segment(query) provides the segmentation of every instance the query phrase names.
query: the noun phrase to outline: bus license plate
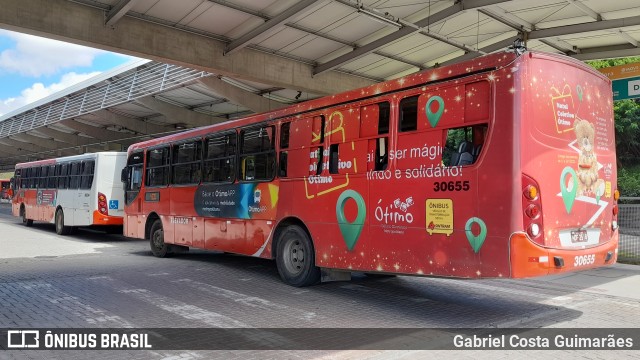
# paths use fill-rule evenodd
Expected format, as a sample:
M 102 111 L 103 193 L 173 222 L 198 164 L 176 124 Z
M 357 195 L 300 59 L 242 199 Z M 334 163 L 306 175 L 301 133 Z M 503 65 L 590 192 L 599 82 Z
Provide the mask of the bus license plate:
M 586 242 L 588 241 L 588 237 L 587 232 L 586 230 L 577 230 L 575 231 L 571 231 L 571 242 L 574 243 L 579 243 Z

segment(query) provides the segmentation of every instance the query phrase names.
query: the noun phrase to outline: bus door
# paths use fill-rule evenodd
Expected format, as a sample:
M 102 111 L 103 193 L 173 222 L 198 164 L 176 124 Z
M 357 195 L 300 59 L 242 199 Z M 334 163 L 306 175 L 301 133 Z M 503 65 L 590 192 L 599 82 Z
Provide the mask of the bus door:
M 229 239 L 228 233 L 236 233 L 238 228 L 242 230 L 240 233 L 244 234 L 244 221 L 228 219 L 236 214 L 236 198 L 238 186 L 233 184 L 236 178 L 237 166 L 236 156 L 237 152 L 237 136 L 235 130 L 207 136 L 204 140 L 203 147 L 202 177 L 201 184 L 197 190 L 193 206 L 204 223 L 195 225 L 204 227 L 204 233 L 200 232 L 199 228 L 194 228 L 194 247 L 201 243 L 200 239 L 201 235 L 204 242 L 201 246 L 208 249 L 233 250 L 233 240 Z
M 127 166 L 122 170 L 121 181 L 123 182 L 125 194 L 125 207 L 124 230 L 124 235 L 131 237 L 144 237 L 144 227 L 145 225 L 142 221 L 138 223 L 138 216 L 140 216 L 142 208 L 142 200 L 139 195 L 142 186 L 144 153 L 141 151 L 130 154 L 127 162 Z
M 56 207 L 57 189 L 56 191 L 55 165 L 50 165 L 48 166 L 43 166 L 41 172 L 41 177 L 39 181 L 38 188 L 37 203 L 39 206 L 39 214 L 41 220 L 48 221 L 52 221 L 54 218 Z
M 84 189 L 81 188 L 82 177 L 84 162 L 80 161 L 75 161 L 71 163 L 70 170 L 71 173 L 70 178 L 70 183 L 69 187 L 73 196 L 73 201 L 71 205 L 71 212 L 69 212 L 65 209 L 65 222 L 68 226 L 70 222 L 73 226 L 90 224 L 89 215 L 90 211 L 91 195 L 90 190 Z M 68 214 L 73 214 L 72 221 L 68 221 Z
M 173 144 L 171 154 L 172 158 L 171 165 L 172 163 L 170 194 L 170 221 L 173 225 L 174 231 L 174 243 L 179 245 L 202 247 L 203 237 L 203 225 L 202 220 L 195 216 L 193 201 L 197 187 L 201 180 L 202 166 L 201 160 L 202 156 L 202 141 L 199 139 L 192 139 Z M 193 244 L 194 234 L 198 239 L 198 244 Z
M 89 225 L 93 223 L 93 211 L 94 207 L 97 208 L 97 186 L 93 186 L 94 180 L 94 176 L 96 161 L 92 159 L 82 161 L 80 168 L 79 191 L 82 195 L 79 197 L 80 201 L 76 210 L 75 225 Z

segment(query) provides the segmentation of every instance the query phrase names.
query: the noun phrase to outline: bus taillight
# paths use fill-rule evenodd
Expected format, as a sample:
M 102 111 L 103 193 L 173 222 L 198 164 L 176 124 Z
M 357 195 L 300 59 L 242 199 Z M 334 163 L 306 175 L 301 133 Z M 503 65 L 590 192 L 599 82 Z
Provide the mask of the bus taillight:
M 612 223 L 612 230 L 614 231 L 618 229 L 618 227 L 617 216 L 619 212 L 619 208 L 617 203 L 619 198 L 620 198 L 620 194 L 618 189 L 617 188 L 614 192 L 614 197 L 613 195 L 614 203 L 612 209 L 612 216 L 613 214 Z
M 529 186 L 526 186 L 524 191 L 523 193 L 527 199 L 532 200 L 536 200 L 538 195 L 538 191 L 537 187 L 532 185 L 527 185 Z
M 98 193 L 98 211 L 102 214 L 106 216 L 108 216 L 108 212 L 107 199 L 105 195 L 101 193 Z
M 523 220 L 523 226 L 529 237 L 535 242 L 542 245 L 544 244 L 543 229 L 542 218 L 540 215 L 542 211 L 541 200 L 541 196 L 537 182 L 532 178 L 523 174 L 522 177 L 522 198 Z

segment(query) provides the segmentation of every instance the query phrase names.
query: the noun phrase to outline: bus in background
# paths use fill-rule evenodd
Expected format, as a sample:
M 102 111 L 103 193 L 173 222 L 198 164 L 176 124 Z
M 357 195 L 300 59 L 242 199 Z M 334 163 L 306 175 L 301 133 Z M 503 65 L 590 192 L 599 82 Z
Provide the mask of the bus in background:
M 12 193 L 9 179 L 3 180 L 5 179 L 0 179 L 0 200 L 10 200 L 12 196 L 11 192 Z
M 150 240 L 151 252 L 158 257 L 193 247 L 275 259 L 282 280 L 294 286 L 310 285 L 326 278 L 340 279 L 352 271 L 468 278 L 532 277 L 603 266 L 616 262 L 618 249 L 616 167 L 611 83 L 606 77 L 580 62 L 563 56 L 533 52 L 502 52 L 447 66 L 238 120 L 193 130 L 131 145 L 122 179 L 125 184 L 125 236 Z
M 34 221 L 41 221 L 55 224 L 56 234 L 65 235 L 72 233 L 79 226 L 99 226 L 110 232 L 119 230 L 123 224 L 124 206 L 124 191 L 118 175 L 126 164 L 126 152 L 98 152 L 46 160 L 17 164 L 14 179 L 16 190 L 12 202 L 12 212 L 14 216 L 20 216 L 24 225 L 31 226 Z

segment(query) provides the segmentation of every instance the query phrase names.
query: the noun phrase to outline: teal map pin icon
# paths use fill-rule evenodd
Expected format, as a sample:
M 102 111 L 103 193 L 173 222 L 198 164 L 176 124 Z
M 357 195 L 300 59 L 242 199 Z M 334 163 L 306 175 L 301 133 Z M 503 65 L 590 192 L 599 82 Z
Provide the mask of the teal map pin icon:
M 349 251 L 353 249 L 362 231 L 366 214 L 366 206 L 363 197 L 356 191 L 349 189 L 343 192 L 338 198 L 336 206 L 336 211 L 337 219 L 341 233 Z M 354 199 L 357 205 L 357 214 L 356 218 L 353 222 L 349 222 L 346 218 L 344 212 L 345 204 L 348 199 Z
M 576 87 L 576 91 L 578 95 L 579 100 L 582 101 L 583 99 L 583 90 L 581 86 L 582 85 L 577 85 Z
M 561 173 L 560 182 L 561 191 L 562 197 L 567 213 L 570 213 L 577 194 L 578 184 L 577 175 L 574 169 L 570 167 L 565 167 Z M 566 178 L 569 174 L 572 178 L 572 184 L 571 189 L 567 189 Z
M 466 222 L 465 227 L 465 231 L 467 238 L 473 249 L 475 253 L 478 253 L 486 238 L 487 233 L 487 229 L 486 225 L 482 219 L 476 217 L 472 217 Z M 474 223 L 478 224 L 480 228 L 480 231 L 478 235 L 474 235 L 471 228 Z
M 439 121 L 444 111 L 444 100 L 439 96 L 432 96 L 427 102 L 425 108 L 427 118 L 432 127 L 435 127 Z M 438 102 L 439 107 L 435 113 L 431 111 L 430 106 L 434 101 Z

